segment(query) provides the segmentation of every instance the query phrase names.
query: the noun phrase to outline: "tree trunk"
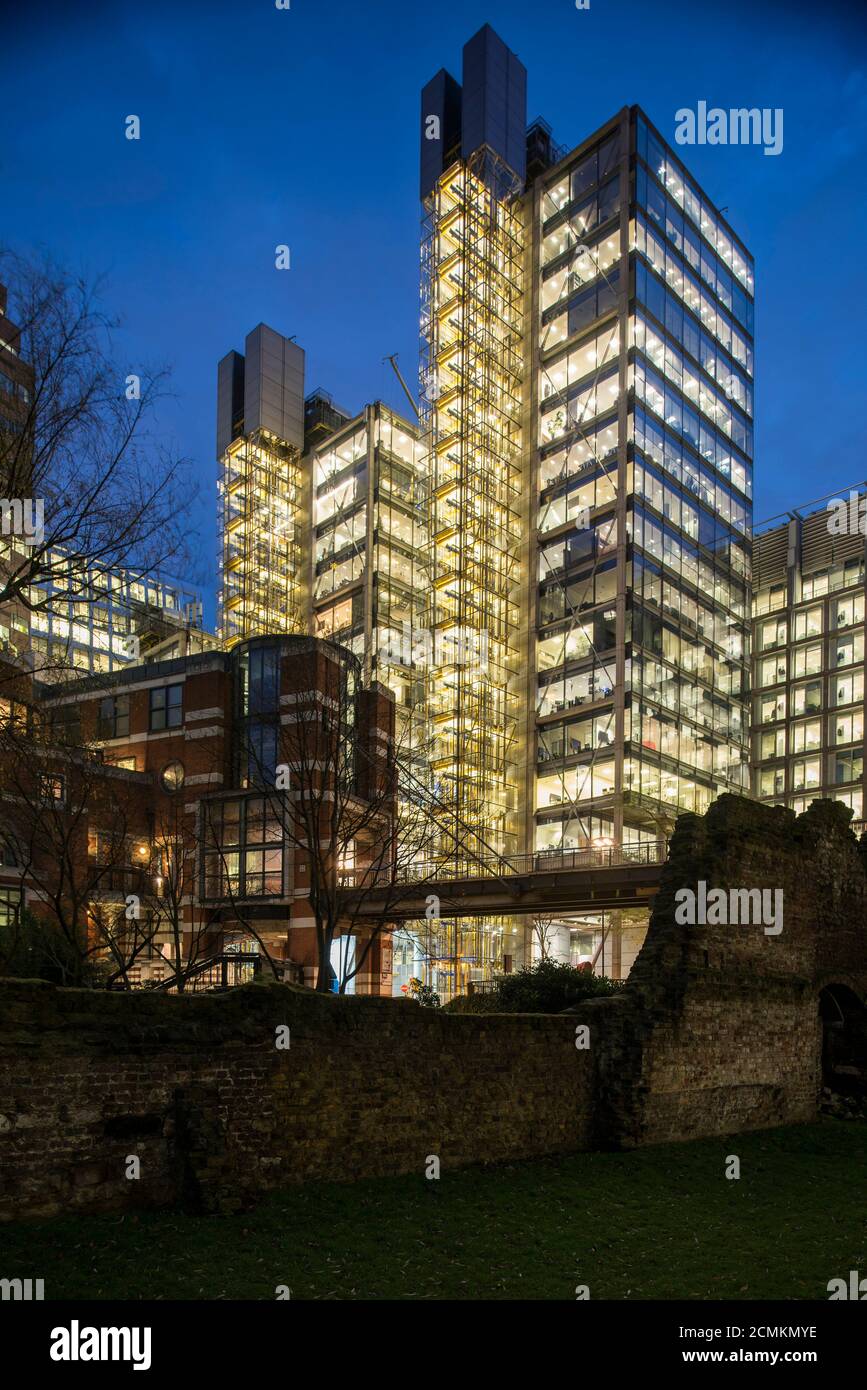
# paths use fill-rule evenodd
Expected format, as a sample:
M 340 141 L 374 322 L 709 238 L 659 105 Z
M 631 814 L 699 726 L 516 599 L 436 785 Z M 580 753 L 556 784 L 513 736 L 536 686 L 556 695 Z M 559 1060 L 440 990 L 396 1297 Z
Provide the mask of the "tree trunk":
M 332 982 L 336 977 L 331 965 L 330 959 L 332 939 L 331 934 L 325 932 L 319 944 L 319 956 L 316 987 L 316 992 L 323 992 L 332 993 Z

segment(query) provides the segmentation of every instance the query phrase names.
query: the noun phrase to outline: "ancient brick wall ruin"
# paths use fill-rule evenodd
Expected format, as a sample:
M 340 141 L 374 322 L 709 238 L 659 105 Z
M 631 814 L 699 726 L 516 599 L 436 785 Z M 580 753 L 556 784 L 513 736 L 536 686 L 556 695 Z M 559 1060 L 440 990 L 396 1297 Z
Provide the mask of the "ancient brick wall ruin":
M 63 1210 L 185 1203 L 194 1209 L 229 1211 L 245 1205 L 267 1189 L 316 1178 L 341 1180 L 424 1170 L 429 1154 L 446 1167 L 572 1151 L 590 1146 L 593 1105 L 592 1056 L 574 1048 L 574 1026 L 568 1019 L 546 1016 L 453 1017 L 401 1000 L 321 996 L 290 985 L 251 985 L 222 996 L 102 995 L 35 983 L 8 983 L 0 988 L 0 1217 L 54 1214 Z M 139 1157 L 141 1178 L 127 1179 L 127 1158 Z
M 683 816 L 677 828 L 647 937 L 624 991 L 560 1016 L 455 1016 L 388 999 L 322 997 L 285 985 L 254 986 L 217 996 L 122 995 L 58 989 L 48 984 L 7 980 L 0 988 L 0 1218 L 184 1202 L 196 1210 L 234 1211 L 269 1189 L 305 1180 L 424 1172 L 428 1156 L 437 1155 L 443 1169 L 600 1147 L 638 1145 L 811 1120 L 817 1113 L 820 1056 L 819 993 L 825 984 L 845 985 L 863 1002 L 867 993 L 867 883 L 863 854 L 839 806 L 818 802 L 803 816 L 724 796 L 705 817 Z M 702 880 L 719 888 L 764 887 L 784 891 L 784 930 L 769 936 L 761 926 L 689 926 L 676 922 L 677 892 Z M 589 1049 L 575 1048 L 577 1026 L 589 1026 Z M 140 1178 L 126 1177 L 131 1156 L 139 1158 Z M 277 1047 L 280 1028 L 289 1028 L 289 1048 Z
M 719 799 L 704 817 L 686 815 L 679 818 L 646 939 L 622 996 L 601 1016 L 598 1067 L 599 1130 L 618 1146 L 662 1142 L 815 1119 L 820 1081 L 821 1035 L 818 1000 L 823 985 L 846 984 L 863 1002 L 867 996 L 867 879 L 863 850 L 848 827 L 849 812 L 838 803 L 816 802 L 802 815 L 728 795 Z M 782 893 L 782 931 L 767 933 L 762 925 L 681 925 L 676 921 L 678 891 L 701 883 L 724 889 L 760 888 Z

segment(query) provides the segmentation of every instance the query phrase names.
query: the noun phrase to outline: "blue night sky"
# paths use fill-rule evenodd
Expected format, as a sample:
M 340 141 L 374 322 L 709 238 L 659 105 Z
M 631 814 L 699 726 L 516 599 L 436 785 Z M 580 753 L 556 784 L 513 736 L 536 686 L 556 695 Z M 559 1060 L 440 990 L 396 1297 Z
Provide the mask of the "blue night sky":
M 858 3 L 763 0 L 697 3 L 693 0 L 591 0 L 590 11 L 577 11 L 572 0 L 439 0 L 295 0 L 282 12 L 269 0 L 198 0 L 17 4 L 3 0 L 4 115 L 0 131 L 0 241 L 24 253 L 41 248 L 73 271 L 106 276 L 104 306 L 124 320 L 118 351 L 131 363 L 172 365 L 174 398 L 161 404 L 159 431 L 192 462 L 201 491 L 189 517 L 195 566 L 188 578 L 208 591 L 207 620 L 212 621 L 216 544 L 215 373 L 217 360 L 261 320 L 292 336 L 307 350 L 308 390 L 321 385 L 352 411 L 378 396 L 402 410 L 407 404 L 383 356 L 396 352 L 413 388 L 417 370 L 419 88 L 442 65 L 460 78 L 461 46 L 485 21 L 492 24 L 529 69 L 528 114 L 547 118 L 558 142 L 571 148 L 623 105 L 638 102 L 672 143 L 677 108 L 707 105 L 784 108 L 784 150 L 769 158 L 758 147 L 685 147 L 686 164 L 755 255 L 757 266 L 756 519 L 760 520 L 867 476 L 855 420 L 863 416 L 867 125 L 867 9 Z M 124 139 L 124 119 L 131 112 L 142 118 L 141 141 Z M 291 246 L 292 270 L 275 270 L 274 247 Z

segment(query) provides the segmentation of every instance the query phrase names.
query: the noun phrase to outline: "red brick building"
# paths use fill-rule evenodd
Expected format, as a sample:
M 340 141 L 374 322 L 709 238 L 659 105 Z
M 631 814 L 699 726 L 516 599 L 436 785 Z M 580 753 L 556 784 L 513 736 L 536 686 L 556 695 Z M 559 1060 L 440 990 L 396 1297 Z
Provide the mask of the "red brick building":
M 208 960 L 228 955 L 252 956 L 289 978 L 316 984 L 320 957 L 356 970 L 348 988 L 368 993 L 390 993 L 390 942 L 359 937 L 339 915 L 339 886 L 343 870 L 387 866 L 394 829 L 393 765 L 394 709 L 392 693 L 377 683 L 363 688 L 359 663 L 349 651 L 318 639 L 288 636 L 254 639 L 233 649 L 187 656 L 23 693 L 17 709 L 30 705 L 27 757 L 22 738 L 6 749 L 2 793 L 4 860 L 0 880 L 8 914 L 17 894 L 38 916 L 58 916 L 60 864 L 70 858 L 65 890 L 73 898 L 87 892 L 90 931 L 96 922 L 109 942 L 138 939 L 119 981 L 134 984 L 170 979 L 181 958 L 195 978 L 212 978 Z M 6 728 L 14 714 L 7 700 Z

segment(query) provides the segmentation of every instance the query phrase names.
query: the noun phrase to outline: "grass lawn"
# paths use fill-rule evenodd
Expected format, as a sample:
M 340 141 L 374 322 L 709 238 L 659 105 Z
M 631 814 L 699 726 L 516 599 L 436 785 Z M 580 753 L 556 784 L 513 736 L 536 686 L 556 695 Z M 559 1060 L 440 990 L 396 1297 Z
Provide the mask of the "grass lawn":
M 867 1124 L 826 1120 L 821 1124 L 616 1154 L 593 1154 L 452 1172 L 433 1182 L 417 1176 L 343 1184 L 318 1184 L 271 1195 L 252 1213 L 234 1217 L 197 1218 L 170 1213 L 72 1218 L 0 1226 L 0 1276 L 44 1277 L 46 1299 L 274 1299 L 276 1285 L 288 1285 L 293 1299 L 573 1299 L 576 1284 L 588 1284 L 592 1299 L 692 1298 L 827 1299 L 827 1280 L 867 1266 Z M 727 1154 L 741 1157 L 741 1180 L 724 1178 Z

